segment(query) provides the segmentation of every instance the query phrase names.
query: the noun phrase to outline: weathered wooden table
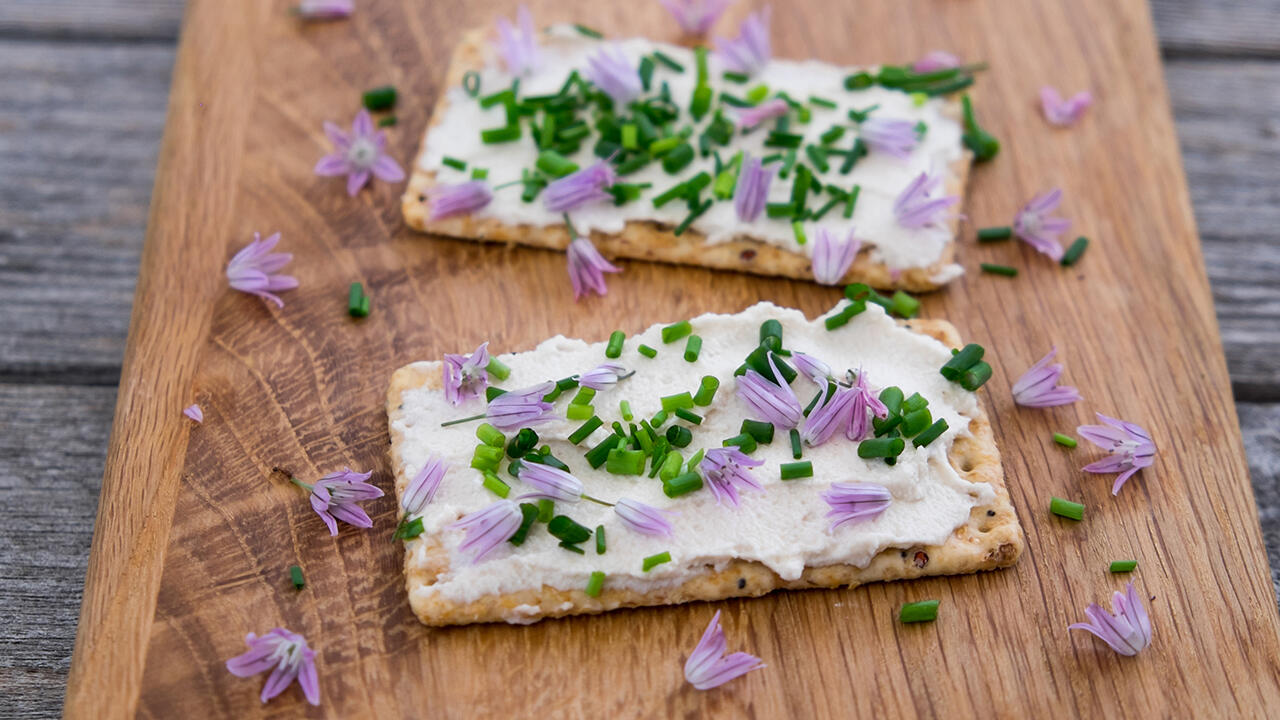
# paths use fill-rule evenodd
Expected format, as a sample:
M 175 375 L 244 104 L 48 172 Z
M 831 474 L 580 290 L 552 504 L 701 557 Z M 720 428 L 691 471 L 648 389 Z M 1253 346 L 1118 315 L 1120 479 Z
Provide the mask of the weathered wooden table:
M 0 717 L 55 716 L 61 706 L 123 348 L 179 22 L 182 0 L 6 0 L 0 7 L 0 281 L 0 509 L 5 519 L 0 535 L 0 663 Z M 1280 587 L 1280 249 L 1274 229 L 1280 222 L 1280 6 L 1277 0 L 1152 0 L 1166 60 L 1166 70 L 1233 381 L 1273 575 Z

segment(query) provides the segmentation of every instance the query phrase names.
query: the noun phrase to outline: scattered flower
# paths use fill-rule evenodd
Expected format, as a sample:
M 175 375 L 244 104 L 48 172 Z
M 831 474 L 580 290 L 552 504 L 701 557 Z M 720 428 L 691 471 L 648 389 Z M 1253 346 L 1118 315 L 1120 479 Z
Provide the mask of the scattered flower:
M 431 200 L 430 220 L 437 220 L 459 215 L 470 214 L 483 208 L 491 202 L 493 195 L 488 183 L 479 179 L 451 185 L 438 185 L 430 189 L 427 193 Z
M 204 417 L 202 409 L 198 404 L 193 404 L 183 410 L 184 415 L 191 420 L 197 423 L 202 423 Z
M 652 506 L 627 498 L 622 498 L 615 503 L 614 510 L 616 514 L 626 527 L 638 533 L 649 535 L 670 537 L 673 533 L 673 527 L 667 517 L 668 513 Z
M 598 391 L 603 390 L 612 385 L 628 374 L 626 370 L 622 365 L 615 363 L 605 363 L 579 376 L 579 385 Z
M 602 296 L 608 292 L 604 277 L 604 272 L 617 273 L 621 270 L 610 263 L 602 256 L 589 239 L 581 236 L 572 240 L 566 251 L 568 270 L 576 301 L 589 291 Z
M 354 0 L 302 0 L 294 10 L 299 17 L 305 20 L 328 20 L 343 19 L 349 17 L 354 10 Z
M 446 399 L 450 404 L 457 406 L 467 399 L 483 396 L 489 383 L 487 369 L 490 359 L 487 349 L 488 342 L 484 342 L 470 355 L 446 353 L 442 364 L 443 374 L 443 387 Z
M 1090 92 L 1086 90 L 1077 93 L 1069 99 L 1064 100 L 1057 90 L 1050 86 L 1043 86 L 1040 91 L 1041 107 L 1045 117 L 1050 124 L 1061 127 L 1069 126 L 1080 120 L 1091 105 L 1093 100 Z
M 820 385 L 826 383 L 831 375 L 831 369 L 829 365 L 812 355 L 794 350 L 790 359 L 800 373 Z
M 419 513 L 431 502 L 439 487 L 449 467 L 448 463 L 439 457 L 430 456 L 419 472 L 409 483 L 402 498 L 401 507 L 406 514 L 415 514 Z
M 578 478 L 558 468 L 534 462 L 522 462 L 517 476 L 522 481 L 534 488 L 535 492 L 521 496 L 521 498 L 548 499 L 559 502 L 578 503 L 583 497 L 583 484 Z
M 1118 494 L 1119 490 L 1134 473 L 1153 464 L 1156 448 L 1148 432 L 1138 425 L 1096 413 L 1103 425 L 1085 425 L 1077 427 L 1077 432 L 1083 437 L 1109 453 L 1108 457 L 1085 466 L 1082 471 L 1092 473 L 1120 473 L 1113 486 L 1113 495 Z
M 1086 630 L 1105 642 L 1117 653 L 1127 656 L 1134 656 L 1151 643 L 1152 629 L 1147 611 L 1132 582 L 1126 585 L 1126 593 L 1114 592 L 1112 602 L 1112 612 L 1109 613 L 1096 603 L 1091 603 L 1085 611 L 1091 622 L 1075 623 L 1068 626 L 1069 630 Z
M 496 23 L 498 35 L 498 50 L 509 73 L 516 75 L 525 75 L 537 68 L 539 60 L 535 29 L 530 11 L 526 5 L 522 4 L 517 11 L 518 32 L 506 18 L 499 18 Z
M 555 384 L 552 380 L 533 387 L 504 393 L 488 403 L 486 417 L 489 423 L 502 430 L 511 430 L 552 420 L 553 405 L 541 399 L 553 390 Z
M 936 50 L 928 53 L 915 62 L 912 66 L 913 71 L 919 73 L 925 73 L 958 67 L 961 64 L 959 58 L 953 54 L 943 51 Z
M 727 641 L 719 622 L 721 611 L 717 611 L 687 661 L 684 669 L 686 680 L 698 690 L 708 690 L 724 684 L 751 671 L 766 667 L 759 658 L 744 652 L 737 652 L 727 655 Z
M 763 10 L 751 13 L 739 26 L 739 35 L 734 39 L 716 38 L 715 44 L 724 65 L 731 70 L 750 75 L 762 69 L 771 59 L 770 27 L 771 7 L 766 6 Z
M 815 281 L 824 285 L 835 285 L 840 284 L 859 251 L 862 242 L 854 237 L 854 230 L 851 226 L 845 240 L 839 240 L 830 229 L 822 227 L 817 230 L 813 251 L 812 266 Z
M 606 161 L 600 161 L 592 165 L 551 182 L 543 192 L 544 206 L 549 211 L 559 213 L 571 211 L 587 205 L 613 199 L 613 197 L 606 189 L 616 183 L 616 174 L 611 164 Z
M 821 493 L 821 497 L 831 508 L 826 517 L 834 519 L 829 528 L 832 532 L 844 524 L 861 520 L 874 518 L 886 510 L 893 500 L 890 491 L 884 486 L 868 483 L 833 483 L 827 491 Z
M 706 34 L 733 0 L 659 0 L 662 4 L 674 18 L 684 32 L 693 36 L 702 36 Z
M 309 648 L 304 637 L 278 626 L 260 637 L 251 632 L 246 635 L 245 642 L 250 650 L 225 662 L 227 670 L 235 676 L 243 678 L 259 674 L 271 668 L 271 673 L 263 687 L 260 697 L 261 702 L 265 703 L 282 692 L 296 680 L 310 705 L 320 705 L 320 692 L 315 663 L 315 652 Z
M 767 202 L 770 185 L 775 174 L 775 170 L 765 170 L 759 158 L 745 155 L 742 162 L 734 196 L 734 206 L 739 219 L 745 222 L 754 222 L 763 212 Z
M 744 130 L 752 128 L 766 121 L 786 115 L 789 110 L 789 106 L 783 99 L 775 98 L 749 108 L 744 108 L 737 111 L 736 123 L 739 128 Z
M 594 55 L 588 58 L 586 73 L 587 78 L 610 97 L 616 106 L 622 107 L 642 94 L 643 90 L 642 82 L 636 65 L 628 60 L 619 47 L 615 46 L 611 48 L 602 48 Z
M 308 484 L 291 477 L 292 482 L 309 491 L 312 508 L 322 519 L 333 537 L 338 534 L 337 520 L 341 520 L 353 526 L 367 529 L 373 526 L 369 515 L 356 503 L 384 496 L 383 491 L 367 482 L 373 472 L 360 473 L 344 467 L 344 470 L 324 476 L 314 484 Z
M 294 277 L 276 273 L 292 260 L 292 254 L 270 252 L 281 239 L 281 234 L 277 232 L 262 240 L 260 233 L 255 232 L 253 241 L 236 253 L 228 264 L 226 274 L 230 285 L 233 289 L 258 296 L 274 303 L 279 307 L 283 307 L 284 303 L 275 293 L 297 288 L 299 282 Z
M 1061 204 L 1062 192 L 1060 188 L 1054 188 L 1046 193 L 1036 196 L 1023 207 L 1014 219 L 1013 228 L 1014 234 L 1038 251 L 1056 261 L 1061 260 L 1064 251 L 1057 239 L 1059 235 L 1070 228 L 1070 220 L 1049 216 Z
M 803 418 L 803 409 L 793 390 L 777 370 L 771 352 L 767 358 L 775 380 L 769 380 L 753 369 L 748 369 L 744 375 L 737 379 L 736 395 L 750 407 L 758 420 L 771 423 L 781 429 L 789 429 L 795 427 Z
M 1012 387 L 1012 392 L 1016 403 L 1028 407 L 1042 408 L 1070 404 L 1083 399 L 1075 387 L 1057 384 L 1064 369 L 1063 365 L 1059 363 L 1050 364 L 1056 354 L 1056 346 L 1049 353 L 1036 363 L 1018 379 Z
M 386 140 L 385 133 L 375 129 L 368 110 L 361 109 L 353 121 L 351 133 L 347 133 L 332 122 L 324 122 L 324 131 L 333 145 L 335 152 L 325 156 L 315 166 L 314 173 L 321 176 L 347 176 L 347 193 L 353 197 L 368 183 L 372 175 L 386 182 L 393 183 L 403 180 L 405 176 L 403 169 L 385 152 Z
M 523 516 L 517 504 L 509 500 L 501 499 L 478 511 L 469 514 L 447 527 L 464 530 L 465 536 L 459 547 L 462 552 L 470 555 L 472 563 L 477 563 L 514 535 L 521 525 Z
M 764 461 L 753 459 L 734 446 L 708 449 L 699 465 L 707 484 L 718 504 L 722 503 L 737 507 L 739 503 L 739 489 L 750 489 L 763 492 L 764 488 L 752 475 L 748 468 L 760 466 Z
M 941 176 L 921 172 L 900 194 L 895 201 L 894 210 L 898 223 L 905 228 L 918 229 L 928 226 L 936 226 L 947 220 L 946 209 L 959 202 L 959 198 L 954 196 L 930 197 L 941 183 Z
M 916 124 L 908 120 L 880 117 L 868 118 L 859 125 L 859 133 L 861 138 L 872 151 L 884 153 L 900 159 L 906 159 L 915 148 L 919 140 Z
M 830 397 L 826 397 L 827 389 L 823 389 L 824 397 L 810 413 L 800 436 L 810 446 L 822 445 L 838 430 L 843 428 L 848 439 L 857 442 L 866 436 L 870 428 L 868 412 L 881 419 L 888 417 L 888 409 L 871 390 L 867 381 L 867 373 L 859 371 L 850 386 L 838 385 Z

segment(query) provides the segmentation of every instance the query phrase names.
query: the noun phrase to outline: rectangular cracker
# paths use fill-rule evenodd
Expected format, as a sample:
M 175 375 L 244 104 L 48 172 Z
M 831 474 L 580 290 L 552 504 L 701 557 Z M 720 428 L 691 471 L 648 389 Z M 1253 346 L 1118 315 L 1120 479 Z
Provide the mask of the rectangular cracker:
M 590 232 L 590 238 L 607 258 L 631 258 L 806 280 L 814 279 L 810 260 L 805 254 L 742 235 L 727 241 L 711 242 L 693 227 L 676 237 L 671 225 L 650 221 L 628 220 L 620 233 Z M 436 171 L 423 169 L 420 159 L 428 150 L 425 135 L 401 204 L 406 223 L 414 230 L 464 239 L 565 250 L 572 238 L 564 224 L 540 226 L 507 223 L 496 218 L 465 215 L 431 220 L 429 190 L 437 185 Z M 952 240 L 946 244 L 939 258 L 928 266 L 896 269 L 872 257 L 871 249 L 864 246 L 841 282 L 863 282 L 880 289 L 902 289 L 915 292 L 936 290 L 962 274 L 954 260 L 959 214 L 951 216 L 947 224 Z M 482 30 L 464 33 L 452 59 L 442 87 L 451 88 L 460 86 L 466 73 L 481 70 L 493 61 L 493 52 Z M 973 154 L 966 149 L 960 157 L 942 169 L 944 193 L 963 199 Z M 449 107 L 448 92 L 440 93 L 427 133 L 442 122 Z M 956 120 L 960 115 L 959 104 L 951 101 L 946 114 Z M 647 195 L 634 202 L 649 202 L 651 196 Z
M 406 585 L 412 609 L 423 623 L 434 626 L 500 621 L 521 623 L 573 614 L 596 613 L 621 608 L 762 595 L 777 589 L 829 588 L 936 575 L 965 574 L 1013 565 L 1023 551 L 1024 539 L 1004 482 L 1000 458 L 986 412 L 975 403 L 976 410 L 963 416 L 969 419 L 968 433 L 956 433 L 946 459 L 963 480 L 989 486 L 993 492 L 991 502 L 973 506 L 967 518 L 942 543 L 883 548 L 865 564 L 836 563 L 805 567 L 799 577 L 785 579 L 761 562 L 736 558 L 717 567 L 707 565 L 678 583 L 657 583 L 652 587 L 613 587 L 607 582 L 599 597 L 587 597 L 583 587 L 555 587 L 549 584 L 455 601 L 431 593 L 434 584 L 449 582 L 455 561 L 445 543 L 445 522 L 429 525 L 421 536 L 406 542 Z M 410 411 L 405 405 L 415 391 L 442 392 L 441 363 L 420 361 L 395 371 L 388 390 L 387 405 L 397 497 L 402 497 L 411 478 L 406 453 L 412 429 L 405 424 Z M 948 347 L 960 347 L 960 339 L 952 324 L 938 320 L 915 320 L 898 323 L 913 332 L 935 339 Z M 622 394 L 611 392 L 603 402 L 597 394 L 597 414 L 605 419 L 605 433 Z M 479 471 L 454 466 L 444 482 L 479 482 Z M 639 367 L 634 338 L 630 338 L 620 362 Z M 444 420 L 481 410 L 484 402 L 475 400 Z M 512 485 L 512 499 L 527 488 L 504 472 L 499 474 Z M 581 467 L 581 455 L 569 455 L 556 451 L 570 466 Z M 564 367 L 544 370 L 557 378 L 571 371 Z M 684 343 L 662 346 L 662 352 L 680 352 Z M 816 466 L 817 476 L 801 482 L 823 482 L 823 468 Z M 733 393 L 733 381 L 723 382 L 719 393 Z M 780 431 L 772 442 L 787 444 L 787 434 Z M 612 544 L 627 541 L 615 532 L 608 537 Z M 603 342 L 594 350 L 603 362 Z M 707 337 L 704 353 L 714 340 Z M 829 442 L 845 442 L 841 435 Z M 694 318 L 695 333 L 701 318 Z M 679 512 L 678 498 L 672 507 Z

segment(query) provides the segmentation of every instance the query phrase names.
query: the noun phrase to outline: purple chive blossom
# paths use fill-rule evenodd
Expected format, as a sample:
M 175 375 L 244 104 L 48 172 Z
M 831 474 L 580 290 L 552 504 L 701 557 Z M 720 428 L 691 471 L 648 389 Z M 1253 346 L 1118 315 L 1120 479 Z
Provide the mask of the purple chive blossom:
M 925 73 L 958 67 L 961 64 L 959 58 L 953 54 L 943 51 L 934 50 L 928 53 L 915 62 L 912 66 L 913 71 L 920 73 Z
M 550 212 L 561 213 L 571 211 L 587 205 L 613 199 L 606 189 L 616 183 L 616 173 L 608 161 L 600 161 L 592 165 L 550 183 L 543 192 L 545 208 Z
M 313 509 L 321 518 L 329 529 L 331 536 L 336 536 L 338 532 L 337 521 L 340 520 L 356 527 L 365 528 L 373 527 L 369 515 L 356 503 L 384 496 L 382 490 L 367 482 L 372 472 L 358 473 L 346 467 L 343 471 L 332 473 L 323 477 L 313 485 L 308 485 L 295 479 L 294 482 L 310 491 L 310 501 Z
M 1113 496 L 1137 470 L 1153 465 L 1156 448 L 1148 432 L 1138 425 L 1096 413 L 1103 425 L 1085 425 L 1077 427 L 1077 432 L 1083 437 L 1109 453 L 1108 457 L 1085 466 L 1082 471 L 1092 473 L 1120 473 L 1113 486 Z
M 191 420 L 197 423 L 202 423 L 204 417 L 202 409 L 198 404 L 193 404 L 183 410 L 184 415 Z
M 431 201 L 430 219 L 434 221 L 459 215 L 470 214 L 483 208 L 491 202 L 493 195 L 488 183 L 478 180 L 474 180 L 457 184 L 436 186 L 427 191 Z
M 527 426 L 552 420 L 553 405 L 541 399 L 553 390 L 556 383 L 549 381 L 530 388 L 504 393 L 489 402 L 486 413 L 486 417 L 489 423 L 502 430 L 518 429 Z
M 775 173 L 772 169 L 766 170 L 760 159 L 747 155 L 743 160 L 734 196 L 734 205 L 738 218 L 745 222 L 753 222 L 763 213 L 768 197 L 770 185 Z
M 750 489 L 763 492 L 764 488 L 752 475 L 749 468 L 762 465 L 764 461 L 752 459 L 734 446 L 708 449 L 699 465 L 707 484 L 718 504 L 727 504 L 734 507 L 739 505 L 739 489 Z
M 1068 625 L 1069 630 L 1086 630 L 1105 642 L 1117 653 L 1127 656 L 1134 656 L 1151 644 L 1152 628 L 1147 611 L 1132 582 L 1126 585 L 1125 594 L 1117 591 L 1113 595 L 1111 614 L 1095 603 L 1091 603 L 1085 611 L 1091 622 Z
M 228 264 L 226 274 L 230 285 L 233 289 L 258 296 L 274 303 L 279 307 L 283 307 L 284 302 L 274 293 L 293 289 L 299 286 L 295 277 L 276 273 L 292 260 L 292 253 L 270 253 L 282 237 L 278 232 L 264 239 L 255 231 L 253 241 L 236 253 Z
M 350 16 L 354 10 L 354 0 L 302 0 L 294 10 L 299 17 L 305 20 L 327 20 L 342 19 Z
M 585 74 L 590 81 L 609 96 L 617 106 L 624 106 L 643 92 L 643 87 L 637 66 L 628 60 L 624 53 L 616 46 L 611 48 L 602 48 L 594 55 L 588 58 L 588 66 Z
M 407 486 L 400 505 L 406 514 L 420 513 L 431 502 L 439 487 L 443 478 L 449 467 L 448 463 L 440 458 L 432 456 L 427 461 L 419 472 Z
M 521 496 L 521 499 L 528 498 L 547 499 L 559 502 L 578 503 L 583 497 L 583 484 L 578 478 L 556 467 L 526 461 L 521 464 L 518 474 L 520 480 L 534 488 L 535 492 Z
M 1092 104 L 1092 95 L 1087 91 L 1082 91 L 1076 94 L 1069 99 L 1064 100 L 1055 88 L 1048 86 L 1043 86 L 1040 91 L 1040 97 L 1042 112 L 1050 124 L 1061 127 L 1069 126 L 1080 120 L 1086 111 Z
M 946 210 L 960 200 L 955 196 L 930 197 L 941 183 L 941 177 L 927 173 L 920 173 L 901 193 L 895 201 L 894 212 L 899 225 L 909 229 L 916 229 L 939 225 L 947 219 Z
M 1075 387 L 1057 384 L 1065 366 L 1059 363 L 1050 364 L 1056 354 L 1056 346 L 1049 353 L 1036 363 L 1016 381 L 1012 388 L 1015 401 L 1018 405 L 1041 408 L 1070 404 L 1083 399 Z
M 1062 197 L 1062 189 L 1054 188 L 1046 193 L 1036 196 L 1023 207 L 1014 219 L 1013 228 L 1014 234 L 1038 251 L 1056 261 L 1060 260 L 1064 251 L 1057 239 L 1060 234 L 1066 232 L 1070 226 L 1070 220 L 1049 215 L 1058 208 Z
M 622 498 L 614 505 L 614 510 L 618 517 L 627 528 L 640 534 L 670 537 L 673 533 L 673 527 L 665 512 L 659 509 L 628 498 Z
M 333 123 L 325 121 L 323 128 L 336 151 L 323 157 L 314 168 L 314 173 L 321 176 L 347 176 L 347 193 L 354 197 L 368 182 L 372 175 L 386 182 L 395 183 L 404 179 L 405 173 L 396 161 L 386 154 L 386 134 L 375 129 L 368 110 L 361 109 L 353 121 L 351 133 L 347 133 Z
M 741 129 L 749 129 L 769 120 L 786 115 L 789 110 L 789 105 L 779 97 L 749 108 L 740 109 L 737 113 L 736 125 Z
M 603 390 L 617 382 L 628 373 L 624 367 L 616 363 L 605 363 L 579 376 L 579 385 L 598 391 Z
M 684 670 L 686 680 L 698 690 L 708 690 L 724 684 L 751 671 L 766 667 L 758 657 L 743 652 L 737 652 L 727 655 L 727 642 L 719 621 L 721 611 L 717 611 L 687 661 Z
M 486 342 L 480 345 L 470 356 L 448 353 L 444 355 L 443 365 L 443 386 L 446 399 L 450 404 L 457 406 L 465 400 L 483 395 L 488 384 L 487 367 L 490 360 Z
M 684 32 L 693 36 L 702 36 L 706 34 L 733 0 L 659 0 L 662 4 L 674 18 Z
M 715 43 L 720 58 L 728 69 L 750 75 L 762 69 L 771 59 L 770 26 L 771 7 L 767 6 L 762 10 L 752 13 L 741 23 L 738 36 L 734 39 L 716 38 Z
M 832 396 L 823 398 L 819 407 L 814 408 L 806 419 L 804 428 L 801 432 L 801 437 L 809 446 L 817 446 L 826 442 L 838 430 L 843 428 L 848 439 L 857 442 L 866 436 L 870 427 L 868 412 L 882 419 L 888 417 L 888 409 L 874 394 L 868 384 L 866 372 L 858 372 L 851 386 L 838 386 Z
M 800 373 L 819 384 L 825 383 L 831 377 L 831 369 L 828 364 L 813 356 L 799 351 L 794 351 L 790 359 Z
M 569 275 L 574 291 L 575 300 L 590 291 L 602 296 L 608 293 L 604 278 L 604 273 L 619 273 L 620 269 L 608 262 L 598 251 L 588 238 L 578 237 L 572 240 L 567 250 L 567 263 Z
M 872 151 L 888 154 L 900 159 L 907 158 L 914 149 L 919 139 L 916 129 L 916 124 L 908 120 L 878 117 L 873 117 L 861 123 L 859 127 L 860 137 Z
M 827 228 L 818 228 L 813 251 L 812 266 L 815 281 L 824 285 L 835 285 L 840 284 L 859 251 L 862 242 L 854 237 L 854 231 L 852 226 L 844 240 L 837 239 L 834 233 Z
M 465 532 L 465 536 L 459 547 L 462 552 L 469 555 L 472 563 L 477 563 L 514 535 L 521 525 L 522 513 L 517 504 L 509 500 L 501 499 L 478 511 L 469 514 L 447 527 L 454 529 L 460 529 Z
M 260 637 L 251 632 L 246 635 L 245 642 L 250 650 L 226 661 L 226 669 L 234 675 L 242 678 L 254 676 L 268 670 L 272 670 L 260 694 L 260 700 L 264 703 L 281 693 L 296 680 L 310 705 L 320 705 L 320 692 L 315 663 L 315 652 L 309 648 L 305 638 L 284 628 L 276 627 Z
M 790 385 L 781 377 L 770 353 L 768 361 L 775 380 L 769 380 L 753 369 L 749 369 L 737 379 L 736 395 L 749 406 L 758 420 L 770 423 L 783 430 L 795 427 L 804 417 L 801 405 Z
M 506 18 L 499 18 L 496 23 L 498 35 L 498 50 L 509 73 L 516 75 L 528 74 L 538 66 L 539 58 L 535 30 L 531 14 L 527 6 L 522 4 L 517 11 L 518 32 Z
M 865 519 L 872 519 L 886 510 L 892 501 L 890 491 L 884 486 L 867 483 L 833 483 L 826 492 L 821 493 L 821 497 L 831 508 L 826 517 L 834 519 L 829 528 L 832 532 L 844 524 Z

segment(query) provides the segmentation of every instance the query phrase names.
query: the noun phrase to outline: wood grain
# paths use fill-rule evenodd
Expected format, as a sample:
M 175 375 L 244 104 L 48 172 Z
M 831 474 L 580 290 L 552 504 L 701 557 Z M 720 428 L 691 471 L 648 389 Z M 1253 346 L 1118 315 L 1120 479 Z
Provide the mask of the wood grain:
M 351 114 L 360 88 L 390 80 L 409 98 L 391 142 L 400 158 L 413 153 L 441 62 L 448 55 L 447 31 L 492 17 L 480 4 L 367 2 L 354 22 L 302 32 L 263 3 L 195 1 L 189 8 L 141 281 L 67 715 L 74 718 L 110 707 L 151 716 L 261 714 L 256 682 L 232 679 L 220 663 L 241 649 L 241 633 L 283 622 L 318 645 L 326 712 L 335 715 L 491 715 L 525 708 L 586 714 L 947 715 L 1137 712 L 1158 716 L 1213 706 L 1249 711 L 1279 701 L 1277 619 L 1202 265 L 1145 5 L 1091 0 L 1069 6 L 903 2 L 842 10 L 801 8 L 776 18 L 775 41 L 781 55 L 811 51 L 837 62 L 874 62 L 944 45 L 1010 70 L 991 73 L 980 89 L 984 115 L 1009 148 L 1002 160 L 978 172 L 967 212 L 980 224 L 1006 217 L 1029 195 L 1054 182 L 1067 187 L 1070 214 L 1097 239 L 1081 267 L 1065 274 L 1019 247 L 963 248 L 966 266 L 981 260 L 1016 262 L 1027 271 L 1012 284 L 974 276 L 926 304 L 927 315 L 954 319 L 966 336 L 991 347 L 997 372 L 989 393 L 1016 503 L 1033 548 L 1026 563 L 1000 574 L 721 603 L 734 644 L 765 657 L 772 666 L 716 693 L 698 694 L 681 685 L 678 666 L 712 611 L 706 606 L 645 610 L 531 626 L 424 631 L 410 617 L 402 594 L 390 499 L 372 505 L 376 528 L 331 539 L 273 467 L 310 477 L 344 463 L 374 469 L 385 483 L 385 424 L 377 402 L 392 367 L 488 338 L 499 348 L 523 347 L 558 331 L 590 337 L 706 310 L 735 310 L 762 296 L 816 313 L 834 296 L 810 285 L 631 263 L 604 300 L 571 305 L 559 255 L 414 238 L 398 226 L 394 188 L 380 186 L 352 200 L 309 170 L 324 148 L 319 121 Z M 1095 408 L 1146 423 L 1163 449 L 1158 462 L 1113 500 L 1105 480 L 1076 472 L 1090 452 L 1065 453 L 1048 443 L 1048 432 L 1086 420 L 1086 406 L 1044 413 L 1016 410 L 1001 389 L 1054 341 Z M 1102 570 L 1118 554 L 1139 558 L 1142 589 L 1152 594 L 1157 643 L 1139 658 L 1125 661 L 1060 628 L 1119 583 Z M 255 229 L 282 229 L 303 284 L 280 313 L 214 287 L 220 263 Z M 1045 77 L 1098 90 L 1101 101 L 1088 122 L 1069 134 L 1048 131 L 1029 101 Z M 571 16 L 610 31 L 660 32 L 659 10 L 595 4 Z M 926 597 L 944 600 L 943 620 L 925 628 L 902 627 L 891 619 L 899 602 Z M 359 324 L 342 315 L 345 284 L 357 278 L 373 291 L 376 313 Z M 1086 501 L 1091 520 L 1074 527 L 1046 516 L 1049 495 Z M 177 412 L 193 390 L 210 416 L 185 449 Z M 285 586 L 284 567 L 301 561 L 311 582 L 300 595 Z M 273 713 L 302 709 L 291 692 L 265 709 Z M 892 46 L 864 28 L 902 27 Z M 103 538 L 138 538 L 124 555 Z M 163 554 L 158 600 L 148 601 Z M 542 19 L 571 17 L 540 4 Z M 1020 32 L 976 32 L 1006 23 Z M 197 88 L 208 109 L 192 111 Z M 180 275 L 187 290 L 169 296 Z M 1149 278 L 1131 268 L 1161 268 Z

